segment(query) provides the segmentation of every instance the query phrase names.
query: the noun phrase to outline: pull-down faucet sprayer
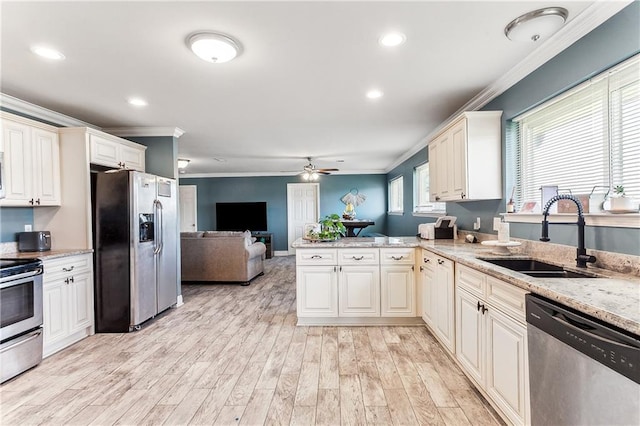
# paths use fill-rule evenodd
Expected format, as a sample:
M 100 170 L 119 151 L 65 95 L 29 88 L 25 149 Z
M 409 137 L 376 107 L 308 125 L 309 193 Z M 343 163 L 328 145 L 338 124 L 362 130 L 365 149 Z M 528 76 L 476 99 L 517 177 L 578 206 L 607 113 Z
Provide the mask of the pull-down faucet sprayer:
M 587 268 L 587 263 L 592 263 L 596 261 L 596 257 L 586 254 L 585 241 L 584 243 L 585 223 L 583 212 L 583 207 L 580 201 L 572 195 L 564 194 L 553 196 L 548 202 L 543 209 L 542 234 L 540 240 L 545 242 L 550 241 L 548 234 L 548 216 L 550 207 L 556 202 L 564 199 L 573 201 L 576 204 L 578 212 L 578 219 L 577 223 L 578 227 L 578 242 L 576 263 L 577 261 L 577 267 Z

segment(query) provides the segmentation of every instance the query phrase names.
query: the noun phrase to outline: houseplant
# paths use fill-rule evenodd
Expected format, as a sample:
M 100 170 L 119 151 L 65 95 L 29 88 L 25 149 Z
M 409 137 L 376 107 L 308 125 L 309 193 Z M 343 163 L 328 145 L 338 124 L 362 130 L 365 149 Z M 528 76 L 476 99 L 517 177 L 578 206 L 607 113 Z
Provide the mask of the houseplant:
M 620 185 L 613 187 L 613 194 L 607 197 L 603 204 L 603 210 L 613 213 L 631 213 L 638 212 L 638 202 L 632 198 L 626 197 L 624 187 L 625 186 Z
M 329 214 L 319 221 L 320 227 L 319 232 L 312 231 L 305 237 L 311 240 L 330 241 L 335 240 L 346 234 L 346 229 L 340 220 L 340 216 L 337 214 Z

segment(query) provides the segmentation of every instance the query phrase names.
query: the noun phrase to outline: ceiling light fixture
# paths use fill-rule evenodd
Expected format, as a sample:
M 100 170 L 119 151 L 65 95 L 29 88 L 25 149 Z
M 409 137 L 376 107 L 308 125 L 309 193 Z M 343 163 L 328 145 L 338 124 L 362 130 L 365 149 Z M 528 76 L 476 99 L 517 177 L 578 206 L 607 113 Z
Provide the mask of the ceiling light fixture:
M 372 89 L 366 93 L 367 98 L 372 99 L 377 99 L 383 96 L 383 92 L 377 89 Z
M 133 106 L 139 107 L 143 107 L 148 105 L 147 101 L 143 100 L 145 99 L 137 98 L 130 98 L 128 101 L 129 104 Z
M 200 32 L 189 36 L 187 40 L 187 44 L 196 55 L 207 62 L 216 63 L 222 63 L 230 61 L 240 54 L 240 45 L 230 37 L 219 33 L 211 32 Z
M 525 14 L 513 20 L 506 26 L 504 31 L 507 38 L 513 41 L 535 42 L 542 38 L 543 39 L 553 34 L 561 28 L 566 22 L 568 15 L 568 11 L 560 7 L 549 7 L 547 8 L 539 9 Z
M 31 46 L 31 51 L 37 55 L 44 58 L 54 60 L 62 60 L 66 57 L 60 52 L 54 49 L 48 47 L 40 46 Z
M 385 34 L 379 38 L 379 44 L 385 47 L 394 47 L 402 44 L 406 41 L 406 37 L 404 34 L 397 32 L 391 32 L 386 34 Z
M 178 168 L 180 169 L 184 169 L 189 165 L 190 161 L 189 159 L 178 159 Z

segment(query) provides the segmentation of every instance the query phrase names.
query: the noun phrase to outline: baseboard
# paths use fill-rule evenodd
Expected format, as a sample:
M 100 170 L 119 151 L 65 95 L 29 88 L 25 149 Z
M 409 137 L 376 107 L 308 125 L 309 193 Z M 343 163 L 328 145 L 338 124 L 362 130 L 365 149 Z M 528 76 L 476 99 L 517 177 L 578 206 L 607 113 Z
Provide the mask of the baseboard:
M 176 308 L 181 306 L 185 303 L 183 303 L 183 298 L 181 294 L 177 296 L 177 302 L 175 306 Z
M 425 324 L 421 317 L 298 317 L 297 325 L 300 326 L 383 326 L 425 326 Z
M 274 251 L 274 257 L 281 256 L 289 256 L 289 255 L 288 251 Z

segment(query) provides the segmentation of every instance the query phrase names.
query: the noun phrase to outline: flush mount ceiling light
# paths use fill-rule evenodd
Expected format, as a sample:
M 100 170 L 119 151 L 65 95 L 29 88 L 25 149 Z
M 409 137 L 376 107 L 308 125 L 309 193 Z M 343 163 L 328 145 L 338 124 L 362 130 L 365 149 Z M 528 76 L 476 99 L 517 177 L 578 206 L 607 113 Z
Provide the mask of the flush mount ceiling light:
M 525 14 L 513 20 L 506 26 L 504 31 L 507 38 L 513 41 L 531 41 L 535 42 L 542 38 L 545 38 L 553 34 L 563 26 L 568 16 L 568 11 L 560 7 L 549 7 L 547 8 L 539 9 Z
M 62 60 L 66 57 L 60 52 L 54 49 L 48 47 L 42 46 L 33 46 L 30 50 L 35 54 L 39 56 L 47 59 L 56 60 Z
M 404 34 L 397 32 L 390 32 L 380 37 L 378 41 L 380 45 L 387 47 L 394 47 L 402 44 L 406 41 L 406 37 Z
M 219 33 L 211 32 L 199 32 L 188 37 L 187 44 L 197 56 L 206 61 L 213 63 L 222 63 L 230 61 L 240 54 L 240 47 L 238 43 L 228 36 Z
M 366 93 L 366 97 L 370 99 L 377 99 L 382 97 L 383 96 L 383 92 L 377 89 L 372 89 Z
M 189 165 L 190 161 L 189 159 L 178 159 L 178 168 L 180 169 L 184 169 Z
M 133 106 L 139 107 L 143 107 L 148 105 L 147 101 L 143 100 L 145 99 L 137 98 L 130 98 L 129 100 L 128 98 L 128 103 Z

